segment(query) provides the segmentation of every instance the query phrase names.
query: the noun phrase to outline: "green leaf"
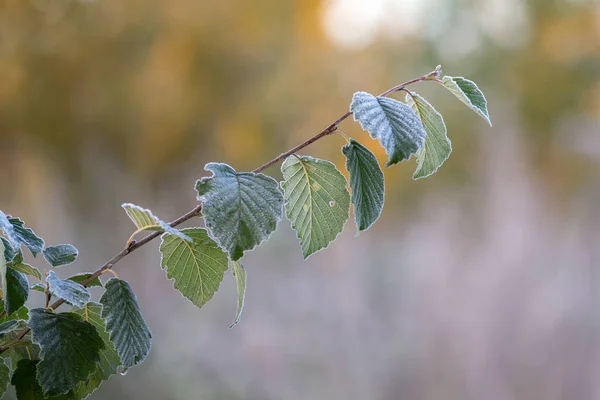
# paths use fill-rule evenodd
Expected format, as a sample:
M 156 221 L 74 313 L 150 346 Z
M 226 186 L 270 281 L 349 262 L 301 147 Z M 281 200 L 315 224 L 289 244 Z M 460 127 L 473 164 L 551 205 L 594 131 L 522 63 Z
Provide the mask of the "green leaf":
M 0 338 L 0 346 L 4 348 L 8 349 L 31 346 L 33 344 L 28 340 L 19 339 L 15 336 L 19 333 L 15 332 L 7 335 L 3 335 Z M 22 321 L 18 325 L 20 330 L 24 329 L 27 324 Z
M 164 232 L 179 236 L 190 243 L 192 240 L 178 230 L 172 227 L 155 216 L 153 214 L 150 210 L 142 208 L 136 205 L 129 203 L 125 203 L 121 205 L 138 230 L 144 230 Z
M 31 290 L 37 291 L 40 292 L 45 293 L 45 285 L 40 283 L 36 283 L 31 286 Z
M 80 284 L 85 281 L 89 279 L 93 274 L 91 273 L 81 273 L 70 277 L 67 279 Z M 99 278 L 100 277 L 96 277 L 85 286 L 88 287 L 103 287 L 102 283 Z
M 9 315 L 6 315 L 1 319 L 3 323 L 4 322 L 10 320 L 15 320 L 28 321 L 29 317 L 29 310 L 26 306 L 22 306 L 14 312 Z M 4 308 L 4 303 L 1 299 L 0 302 L 0 313 L 6 310 Z
M 492 126 L 491 120 L 487 108 L 487 101 L 483 93 L 474 82 L 471 81 L 462 77 L 458 77 L 444 76 L 442 79 L 443 85 L 461 101 L 483 118 Z
M 20 243 L 14 230 L 14 226 L 11 223 L 7 215 L 0 211 L 0 231 L 2 231 L 10 241 L 12 245 L 11 247 L 15 247 L 16 248 L 20 247 Z
M 106 329 L 110 336 L 110 340 L 114 343 L 118 354 L 122 364 L 125 369 L 132 367 L 144 361 L 150 351 L 152 335 L 150 330 L 140 311 L 137 299 L 130 286 L 126 281 L 115 278 L 110 278 L 105 285 L 106 290 L 99 301 L 103 306 L 101 317 L 106 321 Z
M 185 297 L 199 308 L 208 302 L 218 289 L 228 266 L 228 257 L 209 236 L 205 229 L 197 228 L 190 228 L 182 230 L 186 235 L 192 238 L 192 243 L 185 242 L 178 236 L 166 233 L 162 235 L 160 248 L 161 256 L 161 268 L 166 269 L 167 279 L 174 279 L 174 287 Z
M 65 300 L 69 303 L 76 307 L 81 308 L 90 300 L 91 294 L 85 287 L 80 284 L 70 280 L 64 280 L 60 278 L 51 269 L 47 278 L 47 281 L 49 285 L 49 291 L 56 296 Z
M 230 327 L 230 329 L 237 324 L 240 320 L 244 305 L 245 299 L 246 283 L 247 285 L 246 276 L 246 272 L 244 268 L 241 263 L 236 261 L 231 261 L 232 269 L 232 273 L 236 281 L 237 290 L 238 294 L 238 301 L 236 318 L 234 322 Z
M 66 265 L 70 264 L 74 262 L 78 255 L 78 251 L 73 245 L 69 244 L 62 244 L 60 245 L 50 246 L 44 249 L 43 253 L 44 257 L 49 264 L 53 267 L 57 267 Z
M 333 241 L 341 231 L 349 216 L 350 197 L 346 187 L 346 179 L 331 162 L 306 156 L 290 156 L 284 162 L 281 169 L 284 177 L 282 184 L 286 201 L 285 205 L 286 217 L 291 221 L 292 227 L 296 232 L 305 258 L 318 251 L 327 247 L 329 243 Z
M 16 255 L 15 251 L 9 241 L 3 237 L 0 237 L 0 241 L 2 242 L 3 247 L 0 248 L 4 250 L 2 250 L 4 254 L 4 261 L 7 263 L 11 261 L 15 256 Z
M 38 360 L 22 359 L 18 361 L 16 369 L 12 376 L 11 383 L 15 387 L 18 400 L 37 400 L 41 399 L 52 400 L 72 400 L 73 396 L 69 394 L 56 397 L 46 397 L 37 379 L 38 372 L 41 362 Z
M 5 301 L 4 305 L 7 315 L 9 315 L 16 311 L 22 306 L 24 305 L 28 297 L 29 288 L 29 284 L 25 275 L 7 266 L 2 262 L 0 262 L 0 277 L 2 281 L 2 290 L 5 296 L 4 301 Z
M 0 337 L 5 334 L 13 331 L 17 330 L 19 325 L 19 321 L 17 320 L 10 320 L 0 324 Z
M 25 228 L 23 221 L 18 218 L 10 218 L 8 220 L 13 227 L 14 237 L 16 241 L 17 245 L 14 246 L 17 248 L 22 244 L 26 246 L 34 256 L 42 252 L 44 248 L 44 241 L 34 233 L 34 231 L 29 228 Z
M 385 97 L 377 97 L 365 92 L 356 92 L 350 106 L 350 111 L 354 113 L 354 119 L 360 123 L 363 129 L 367 130 L 373 138 L 378 139 L 388 155 L 387 167 L 407 159 L 424 145 L 426 133 L 421 122 L 412 109 L 405 104 L 396 100 Z
M 40 346 L 41 352 L 40 356 L 42 360 L 37 367 L 37 378 L 46 396 L 57 396 L 68 392 L 77 386 L 79 382 L 87 379 L 89 375 L 95 371 L 96 365 L 100 360 L 100 352 L 104 347 L 104 343 L 93 325 L 83 320 L 81 316 L 71 312 L 63 313 L 56 313 L 40 308 L 30 310 L 30 316 L 29 325 L 32 331 L 32 341 Z
M 105 321 L 101 318 L 102 305 L 97 303 L 92 302 L 85 305 L 83 309 L 75 311 L 78 314 L 86 321 L 92 324 L 96 329 L 103 341 L 104 345 L 104 349 L 100 351 L 100 361 L 95 370 L 86 380 L 79 383 L 73 392 L 78 399 L 82 399 L 93 393 L 101 384 L 104 380 L 108 380 L 112 374 L 116 374 L 121 363 L 114 345 L 110 340 L 108 332 L 106 330 Z
M 442 116 L 433 106 L 417 93 L 409 92 L 406 96 L 406 102 L 417 114 L 420 118 L 427 133 L 427 137 L 424 146 L 416 153 L 417 161 L 417 167 L 413 175 L 413 179 L 419 179 L 427 177 L 435 173 L 449 156 L 452 150 L 450 141 L 447 135 L 447 130 Z
M 15 387 L 18 400 L 29 400 L 42 399 L 44 398 L 44 394 L 37 381 L 36 375 L 38 360 L 23 359 L 18 362 L 17 367 L 12 377 L 11 382 Z
M 7 265 L 5 257 L 1 257 L 0 260 L 0 280 L 2 283 L 2 289 L 3 297 L 6 292 L 6 283 L 5 285 L 6 277 Z M 5 241 L 0 241 L 0 252 L 5 253 L 5 249 L 6 249 L 4 242 Z
M 14 372 L 17 368 L 18 362 L 23 359 L 32 360 L 38 360 L 40 351 L 39 346 L 35 345 L 28 340 L 22 346 L 18 345 L 10 348 L 3 354 L 6 358 L 10 358 L 10 367 Z M 30 333 L 25 337 L 29 336 L 29 340 L 31 337 Z
M 11 262 L 8 265 L 15 270 L 27 275 L 33 276 L 41 281 L 43 280 L 43 276 L 42 275 L 38 269 L 28 264 L 21 262 L 16 262 L 17 258 L 17 257 Z
M 366 230 L 380 217 L 384 203 L 384 175 L 374 154 L 361 144 L 354 139 L 350 139 L 350 143 L 346 145 L 341 150 L 346 157 L 346 167 L 350 174 L 350 185 L 352 193 L 351 201 L 354 207 L 355 221 L 357 227 L 359 231 Z
M 220 163 L 210 163 L 205 166 L 205 170 L 213 172 L 213 176 L 203 178 L 197 181 L 196 186 L 199 200 L 203 202 L 203 209 L 204 219 L 207 227 L 220 246 L 228 252 L 232 260 L 236 261 L 243 256 L 244 251 L 252 249 L 266 239 L 275 230 L 282 213 L 283 196 L 275 180 L 263 174 L 247 172 L 238 173 L 230 166 Z
M 4 363 L 4 360 L 0 359 L 0 397 L 3 396 L 6 391 L 7 390 L 10 379 L 9 374 L 10 376 L 10 370 L 8 366 Z

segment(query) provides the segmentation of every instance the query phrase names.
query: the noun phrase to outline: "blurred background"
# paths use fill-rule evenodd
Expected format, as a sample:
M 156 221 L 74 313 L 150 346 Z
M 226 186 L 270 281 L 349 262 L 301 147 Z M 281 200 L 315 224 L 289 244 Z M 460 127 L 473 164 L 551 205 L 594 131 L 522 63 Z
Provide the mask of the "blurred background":
M 170 221 L 196 205 L 193 186 L 208 161 L 227 162 L 240 171 L 252 169 L 317 132 L 347 110 L 354 91 L 378 92 L 442 66 L 446 74 L 465 76 L 477 82 L 487 96 L 493 129 L 433 81 L 413 86 L 444 114 L 454 152 L 438 173 L 423 181 L 412 181 L 414 159 L 386 170 L 386 203 L 382 217 L 373 228 L 357 237 L 352 219 L 334 244 L 304 262 L 294 233 L 285 219 L 268 242 L 244 257 L 249 279 L 245 312 L 239 325 L 227 330 L 235 315 L 237 290 L 229 272 L 213 301 L 199 311 L 175 291 L 159 266 L 158 242 L 154 242 L 119 263 L 117 273 L 131 282 L 154 334 L 152 354 L 143 365 L 105 382 L 92 399 L 398 399 L 417 400 L 600 399 L 600 133 L 600 2 L 593 0 L 219 0 L 0 0 L 0 209 L 21 218 L 50 244 L 73 243 L 81 250 L 78 262 L 64 273 L 93 270 L 119 251 L 134 228 L 119 205 L 129 201 L 152 209 L 159 217 Z M 343 137 L 335 134 L 302 152 L 335 161 L 344 172 Z M 349 119 L 340 129 L 369 146 L 384 161 L 385 152 Z M 277 165 L 265 171 L 279 180 L 282 176 Z M 35 293 L 30 303 L 43 302 Z

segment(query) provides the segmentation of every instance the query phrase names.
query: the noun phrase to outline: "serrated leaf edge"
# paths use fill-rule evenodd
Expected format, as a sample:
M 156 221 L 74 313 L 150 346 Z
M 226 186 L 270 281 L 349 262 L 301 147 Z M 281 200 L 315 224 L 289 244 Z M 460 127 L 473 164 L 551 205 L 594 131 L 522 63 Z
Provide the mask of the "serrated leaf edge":
M 211 297 L 200 307 L 197 306 L 178 289 L 175 286 L 176 279 L 167 277 L 168 269 L 165 263 L 163 267 L 163 262 L 164 256 L 163 252 L 159 251 L 160 255 L 160 262 L 159 264 L 161 268 L 165 273 L 166 280 L 173 283 L 173 288 L 182 298 L 191 303 L 195 307 L 199 309 L 207 304 L 211 300 L 212 300 L 220 288 L 223 280 L 220 281 L 217 288 Z M 203 227 L 188 227 L 187 229 L 193 229 L 204 230 L 209 238 L 216 244 L 218 248 L 222 251 L 228 256 L 228 252 L 220 247 L 217 241 L 212 238 L 208 229 Z M 160 239 L 159 250 L 165 241 L 164 236 L 169 233 L 166 232 L 161 235 Z M 200 286 L 202 297 L 204 297 L 204 289 L 201 284 Z
M 240 172 L 235 169 L 226 163 L 210 162 L 205 165 L 204 170 L 214 174 L 211 176 L 199 178 L 194 185 L 195 189 L 199 183 L 202 183 L 209 179 L 215 178 L 214 172 L 207 168 L 210 165 L 224 165 L 232 169 L 236 174 L 243 173 L 252 174 L 253 176 L 257 176 L 261 175 L 273 181 L 278 188 L 280 188 L 279 182 L 272 177 L 263 173 L 249 172 Z M 256 244 L 250 248 L 244 250 L 242 257 L 241 257 L 235 261 L 241 260 L 244 256 L 246 252 L 250 252 L 260 245 L 268 240 L 275 233 L 284 214 L 285 210 L 284 206 L 285 198 L 282 193 L 284 200 L 282 203 L 280 212 L 276 219 L 275 227 L 261 242 Z M 217 238 L 213 236 L 212 231 L 206 224 L 205 216 L 203 214 L 202 218 L 205 223 L 204 229 L 207 231 L 208 235 L 219 247 L 222 250 L 230 257 L 229 251 L 223 247 Z M 204 200 L 204 196 L 197 194 L 197 200 L 201 202 Z
M 463 94 L 468 101 L 469 101 L 470 105 L 468 105 L 474 112 L 486 120 L 491 128 L 492 126 L 491 119 L 489 115 L 489 111 L 487 108 L 488 103 L 484 93 L 478 86 L 475 82 L 467 78 L 460 76 L 452 76 L 446 75 L 442 77 L 441 84 L 448 89 L 456 98 L 456 95 L 446 86 L 446 82 L 443 80 L 446 78 L 450 79 L 457 87 Z M 481 94 L 485 102 L 486 106 L 486 111 L 487 115 L 482 112 L 478 107 L 473 104 L 471 100 L 454 80 L 456 78 L 465 80 L 473 84 L 476 88 Z M 459 101 L 463 101 L 459 97 Z
M 439 166 L 435 168 L 432 172 L 428 174 L 423 176 L 415 177 L 417 170 L 413 173 L 412 179 L 415 180 L 424 179 L 436 173 L 441 166 L 448 160 L 453 150 L 451 141 L 448 136 L 448 130 L 442 115 L 438 110 L 434 107 L 422 96 L 415 92 L 407 91 L 407 97 L 410 95 L 415 105 L 414 111 L 422 122 L 422 117 L 415 100 L 414 99 L 416 95 L 424 102 L 431 107 L 434 112 L 439 115 L 445 130 L 446 134 L 445 133 L 446 140 L 450 147 L 450 151 Z M 417 153 L 425 150 L 425 146 L 427 142 L 427 137 L 426 137 L 424 145 L 415 155 L 417 162 L 417 168 L 419 164 L 419 158 Z M 430 132 L 427 132 L 428 137 Z M 423 124 L 423 125 L 425 129 L 425 125 Z

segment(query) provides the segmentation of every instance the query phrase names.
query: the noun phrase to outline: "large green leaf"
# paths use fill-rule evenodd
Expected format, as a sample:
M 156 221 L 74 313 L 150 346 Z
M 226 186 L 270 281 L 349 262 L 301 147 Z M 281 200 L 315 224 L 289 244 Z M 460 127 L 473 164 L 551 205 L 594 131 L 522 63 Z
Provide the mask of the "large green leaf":
M 71 393 L 70 393 L 56 397 L 46 397 L 37 379 L 38 371 L 41 362 L 38 360 L 22 359 L 18 361 L 16 369 L 12 376 L 11 383 L 15 388 L 18 400 L 38 400 L 42 399 L 49 400 L 75 400 Z
M 74 262 L 78 255 L 78 251 L 73 245 L 69 244 L 62 244 L 58 245 L 50 246 L 44 249 L 43 252 L 44 257 L 49 264 L 53 267 L 57 267 L 66 265 L 70 264 Z
M 290 156 L 284 162 L 281 169 L 284 177 L 282 184 L 286 201 L 285 205 L 286 217 L 291 221 L 292 227 L 296 232 L 305 258 L 318 251 L 327 247 L 330 242 L 334 240 L 341 231 L 349 216 L 350 197 L 346 187 L 346 179 L 331 162 L 306 156 Z
M 51 270 L 47 278 L 47 281 L 49 285 L 49 291 L 56 296 L 65 300 L 69 303 L 76 307 L 81 308 L 91 299 L 91 293 L 84 286 L 71 280 L 64 280 L 60 278 Z
M 231 261 L 232 269 L 232 273 L 236 281 L 237 290 L 238 294 L 238 300 L 236 318 L 234 322 L 230 327 L 230 329 L 237 324 L 240 320 L 244 305 L 245 299 L 246 283 L 247 285 L 246 276 L 246 272 L 244 268 L 240 262 L 236 261 Z
M 128 282 L 115 278 L 110 278 L 105 285 L 106 289 L 99 302 L 103 305 L 101 317 L 106 321 L 106 330 L 110 336 L 110 340 L 114 343 L 123 367 L 127 369 L 144 361 L 150 351 L 152 334 L 140 310 L 137 299 Z
M 26 276 L 22 273 L 17 271 L 10 267 L 6 266 L 3 259 L 0 257 L 0 278 L 2 281 L 2 291 L 4 294 L 4 307 L 7 315 L 9 315 L 16 311 L 22 306 L 24 305 L 28 297 L 29 289 L 29 284 Z
M 238 173 L 228 165 L 220 163 L 210 163 L 205 166 L 205 170 L 213 172 L 213 176 L 203 178 L 197 181 L 196 186 L 199 200 L 203 202 L 203 213 L 206 225 L 220 246 L 228 252 L 232 260 L 239 260 L 243 255 L 244 251 L 252 249 L 266 239 L 275 229 L 282 214 L 283 196 L 276 181 L 272 178 L 262 174 L 247 172 Z
M 192 243 L 186 242 L 178 236 L 167 233 L 163 234 L 160 248 L 161 256 L 161 268 L 166 269 L 167 279 L 174 279 L 174 287 L 195 305 L 200 308 L 210 300 L 218 289 L 228 266 L 227 254 L 221 250 L 217 244 L 209 237 L 205 229 L 197 228 L 189 228 L 182 231 L 192 239 Z
M 29 228 L 25 228 L 23 221 L 18 218 L 11 218 L 7 220 L 9 221 L 13 228 L 13 243 L 16 243 L 15 247 L 18 248 L 22 244 L 26 246 L 34 256 L 42 252 L 44 248 L 44 241 L 38 236 Z
M 492 125 L 490 117 L 487 108 L 487 101 L 483 93 L 474 82 L 471 81 L 462 77 L 458 77 L 444 76 L 442 79 L 443 85 L 461 101 L 483 118 L 491 125 Z
M 114 345 L 110 340 L 108 332 L 106 330 L 105 321 L 101 318 L 102 305 L 97 303 L 92 302 L 85 305 L 82 309 L 75 311 L 77 314 L 81 315 L 84 320 L 92 324 L 96 329 L 103 341 L 104 345 L 104 349 L 100 351 L 100 361 L 97 365 L 96 369 L 86 380 L 79 383 L 73 392 L 78 399 L 82 399 L 93 393 L 101 384 L 104 380 L 108 380 L 110 376 L 116 373 L 120 364 L 120 360 Z
M 32 331 L 32 341 L 40 346 L 41 352 L 40 356 L 42 360 L 39 364 L 37 370 L 37 378 L 46 396 L 57 396 L 69 392 L 96 370 L 96 365 L 100 360 L 100 350 L 104 349 L 104 344 L 95 327 L 88 322 L 84 321 L 80 315 L 71 312 L 63 313 L 55 313 L 45 309 L 39 308 L 30 310 L 30 316 L 29 325 Z
M 191 242 L 191 239 L 155 216 L 151 211 L 130 203 L 123 203 L 122 207 L 139 231 L 144 230 L 166 232 L 178 236 L 187 241 Z
M 417 167 L 413 175 L 413 179 L 419 179 L 427 177 L 435 173 L 449 156 L 452 150 L 450 141 L 447 135 L 447 130 L 442 115 L 426 100 L 415 92 L 409 92 L 406 96 L 406 102 L 417 114 L 420 118 L 427 133 L 427 137 L 424 146 L 416 153 L 417 161 Z
M 425 141 L 426 133 L 420 120 L 413 110 L 405 104 L 396 100 L 385 97 L 377 97 L 365 92 L 356 92 L 353 97 L 350 107 L 356 121 L 359 121 L 362 127 L 369 132 L 372 137 L 378 139 L 388 155 L 387 167 L 407 159 L 422 147 Z
M 359 231 L 368 229 L 380 216 L 384 205 L 384 175 L 374 154 L 361 144 L 354 139 L 350 139 L 350 143 L 346 145 L 341 149 L 346 158 L 346 167 L 350 174 L 350 185 L 352 193 L 351 201 L 354 207 L 355 221 Z

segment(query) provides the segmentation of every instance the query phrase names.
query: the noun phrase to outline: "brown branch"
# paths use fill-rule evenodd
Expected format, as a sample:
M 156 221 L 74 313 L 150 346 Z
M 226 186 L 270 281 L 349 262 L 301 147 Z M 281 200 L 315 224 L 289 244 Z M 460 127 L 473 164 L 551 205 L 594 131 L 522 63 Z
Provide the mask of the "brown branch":
M 304 148 L 326 136 L 336 132 L 338 125 L 350 116 L 353 113 L 349 111 L 342 115 L 320 132 L 302 143 L 283 153 L 252 171 L 258 173 L 289 156 L 294 154 Z M 158 231 L 146 236 L 139 241 L 131 241 L 128 246 L 97 270 L 87 279 L 82 282 L 82 286 L 87 286 L 90 282 L 101 275 L 105 270 L 109 270 L 122 259 L 133 251 L 141 247 L 162 234 Z M 379 96 L 386 96 L 394 92 L 402 90 L 409 85 L 428 80 L 438 80 L 441 72 L 438 66 L 434 71 L 415 79 L 404 82 L 385 91 Z M 201 204 L 190 211 L 168 224 L 173 227 L 177 226 L 190 219 L 201 214 L 202 209 Z M 49 306 L 53 310 L 61 306 L 66 301 L 63 299 L 59 299 Z M 30 330 L 29 326 L 20 332 L 16 338 L 20 341 Z M 0 347 L 0 353 L 6 351 L 9 347 Z

